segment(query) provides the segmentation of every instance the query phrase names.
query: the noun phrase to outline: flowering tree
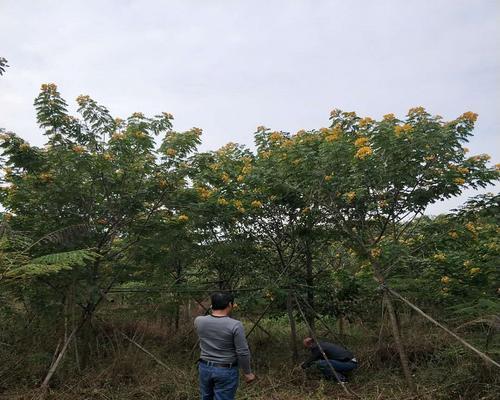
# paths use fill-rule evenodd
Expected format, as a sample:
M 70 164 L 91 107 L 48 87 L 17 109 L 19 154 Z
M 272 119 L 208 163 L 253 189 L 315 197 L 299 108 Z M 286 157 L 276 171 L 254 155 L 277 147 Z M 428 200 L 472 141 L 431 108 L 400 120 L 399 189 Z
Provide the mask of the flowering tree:
M 91 262 L 78 263 L 79 268 L 56 270 L 50 280 L 36 280 L 31 283 L 32 290 L 48 284 L 59 298 L 69 299 L 82 310 L 81 322 L 75 322 L 74 334 L 89 322 L 95 309 L 111 287 L 126 277 L 124 256 L 129 248 L 138 242 L 154 216 L 160 212 L 165 203 L 184 183 L 183 178 L 182 159 L 199 144 L 199 130 L 194 129 L 185 133 L 172 132 L 172 116 L 167 112 L 149 119 L 141 113 L 135 113 L 125 120 L 112 118 L 108 110 L 87 96 L 78 96 L 77 101 L 81 118 L 70 116 L 67 111 L 67 105 L 54 84 L 44 84 L 35 102 L 38 122 L 47 138 L 47 145 L 42 148 L 32 146 L 17 135 L 3 131 L 1 136 L 5 169 L 1 198 L 14 230 L 29 232 L 31 237 L 37 238 L 48 232 L 61 232 L 73 226 L 84 233 L 65 242 L 65 248 L 90 248 L 95 256 Z M 62 248 L 49 244 L 30 248 L 32 256 L 41 256 Z M 154 137 L 160 134 L 165 135 L 158 150 L 166 156 L 159 160 Z M 179 218 L 174 208 L 171 218 Z
M 393 271 L 399 275 L 406 290 L 418 294 L 421 299 L 441 303 L 453 311 L 453 315 L 472 317 L 494 315 L 500 311 L 497 303 L 498 289 L 497 285 L 500 279 L 497 262 L 500 245 L 498 234 L 498 219 L 499 197 L 491 194 L 476 197 L 467 202 L 465 206 L 454 213 L 433 218 L 424 217 L 413 230 L 410 238 L 405 240 L 410 256 L 406 265 L 410 266 L 409 274 L 402 275 L 400 271 Z M 426 291 L 422 294 L 420 288 L 426 286 Z
M 423 213 L 428 205 L 440 200 L 460 194 L 465 187 L 483 187 L 499 178 L 495 167 L 487 167 L 488 155 L 466 156 L 468 151 L 463 145 L 471 135 L 477 115 L 469 111 L 453 121 L 444 122 L 439 116 L 432 116 L 420 107 L 410 110 L 405 120 L 400 120 L 390 113 L 378 122 L 370 118 L 359 118 L 355 114 L 334 110 L 331 115 L 331 126 L 317 132 L 323 140 L 318 157 L 318 169 L 325 175 L 317 181 L 318 189 L 317 193 L 321 205 L 332 223 L 344 236 L 346 245 L 370 262 L 376 280 L 383 284 L 392 265 L 398 262 L 405 238 L 414 219 Z M 392 302 L 386 291 L 384 295 L 405 375 L 411 386 L 411 376 L 406 355 L 403 348 Z
M 440 116 L 432 116 L 420 106 L 411 110 L 403 121 L 388 113 L 380 122 L 369 118 L 359 118 L 354 112 L 332 111 L 330 127 L 311 131 L 299 131 L 296 135 L 259 129 L 256 135 L 258 149 L 256 165 L 265 165 L 261 179 L 264 188 L 280 188 L 282 195 L 281 199 L 293 209 L 308 243 L 318 229 L 328 230 L 348 247 L 371 265 L 375 279 L 384 285 L 388 272 L 406 250 L 404 243 L 413 221 L 423 213 L 429 204 L 460 194 L 465 187 L 484 187 L 498 178 L 496 167 L 487 167 L 488 155 L 467 156 L 468 151 L 463 145 L 471 135 L 477 115 L 468 111 L 455 120 L 444 122 Z M 392 301 L 385 292 L 384 298 L 391 318 L 393 333 L 408 383 L 412 385 L 408 361 L 403 348 Z M 311 263 L 312 257 L 306 255 L 312 246 L 305 244 L 306 259 Z M 259 200 L 265 209 L 269 204 Z M 285 215 L 280 220 L 287 220 Z

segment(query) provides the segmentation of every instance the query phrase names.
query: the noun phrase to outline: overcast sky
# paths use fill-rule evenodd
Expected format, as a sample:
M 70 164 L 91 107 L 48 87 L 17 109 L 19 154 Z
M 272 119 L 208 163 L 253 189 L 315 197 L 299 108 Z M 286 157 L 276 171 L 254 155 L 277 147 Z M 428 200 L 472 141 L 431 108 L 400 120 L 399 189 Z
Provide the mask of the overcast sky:
M 204 130 L 204 149 L 215 149 L 230 141 L 253 145 L 253 133 L 258 125 L 291 132 L 328 126 L 329 110 L 337 108 L 376 118 L 390 112 L 403 116 L 412 106 L 423 105 L 431 112 L 450 119 L 470 110 L 480 114 L 475 134 L 470 144 L 471 153 L 489 153 L 494 163 L 500 162 L 500 0 L 352 0 L 262 0 L 156 0 L 102 0 L 96 1 L 0 0 L 0 55 L 8 59 L 11 66 L 0 80 L 0 126 L 17 133 L 35 145 L 43 145 L 44 138 L 37 127 L 32 103 L 42 83 L 55 82 L 74 110 L 74 99 L 80 94 L 87 94 L 108 107 L 115 116 L 125 117 L 136 110 L 152 115 L 166 110 L 175 115 L 175 128 L 182 131 L 196 125 Z M 464 197 L 432 206 L 429 211 L 435 213 L 457 206 Z

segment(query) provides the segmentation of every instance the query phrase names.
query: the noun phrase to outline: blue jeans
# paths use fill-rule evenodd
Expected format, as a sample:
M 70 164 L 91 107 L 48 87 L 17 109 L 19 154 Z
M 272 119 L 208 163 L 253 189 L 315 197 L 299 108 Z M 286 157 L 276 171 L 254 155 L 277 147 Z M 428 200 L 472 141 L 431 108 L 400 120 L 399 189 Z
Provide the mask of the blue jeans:
M 346 379 L 342 372 L 347 372 L 353 370 L 357 368 L 357 363 L 350 361 L 346 361 L 328 360 L 328 362 L 325 360 L 320 360 L 315 362 L 316 365 L 320 370 L 326 379 L 336 379 L 329 365 L 330 364 L 337 373 L 338 377 L 341 381 L 346 381 Z
M 238 367 L 226 368 L 211 366 L 199 362 L 198 366 L 199 374 L 200 396 L 201 400 L 234 400 L 239 381 L 239 372 Z

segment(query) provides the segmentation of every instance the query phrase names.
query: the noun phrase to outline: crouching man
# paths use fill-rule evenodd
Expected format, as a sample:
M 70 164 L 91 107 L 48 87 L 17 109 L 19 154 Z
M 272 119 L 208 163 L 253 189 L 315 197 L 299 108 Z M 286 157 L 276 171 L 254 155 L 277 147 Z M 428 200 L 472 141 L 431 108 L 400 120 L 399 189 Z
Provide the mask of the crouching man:
M 303 341 L 304 346 L 311 351 L 311 355 L 306 361 L 301 364 L 301 367 L 305 369 L 314 364 L 320 369 L 325 378 L 335 380 L 346 382 L 347 380 L 343 373 L 356 369 L 358 365 L 357 361 L 353 354 L 353 353 L 339 345 L 327 342 L 319 342 L 319 346 L 311 337 L 306 337 Z M 328 359 L 328 361 L 324 358 L 321 352 L 320 346 Z M 332 366 L 335 371 L 337 376 L 336 378 L 332 370 Z
M 211 315 L 197 317 L 194 322 L 200 342 L 201 355 L 199 361 L 199 380 L 201 400 L 234 400 L 239 381 L 239 367 L 243 371 L 246 383 L 252 383 L 256 377 L 251 371 L 250 362 L 250 353 L 242 323 L 237 320 L 230 318 L 234 303 L 234 297 L 228 293 L 215 293 L 211 295 L 212 311 Z

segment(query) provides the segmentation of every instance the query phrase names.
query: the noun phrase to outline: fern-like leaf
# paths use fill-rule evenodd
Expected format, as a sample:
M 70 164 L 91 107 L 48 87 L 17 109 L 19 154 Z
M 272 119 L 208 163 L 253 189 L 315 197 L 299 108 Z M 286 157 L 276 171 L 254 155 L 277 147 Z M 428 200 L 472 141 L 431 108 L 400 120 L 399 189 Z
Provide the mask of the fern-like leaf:
M 25 279 L 56 274 L 62 271 L 66 271 L 78 266 L 83 266 L 88 262 L 94 261 L 99 255 L 93 251 L 87 250 L 76 250 L 66 252 L 50 254 L 38 257 L 29 261 L 28 263 L 12 269 L 5 274 L 5 278 L 10 279 Z

